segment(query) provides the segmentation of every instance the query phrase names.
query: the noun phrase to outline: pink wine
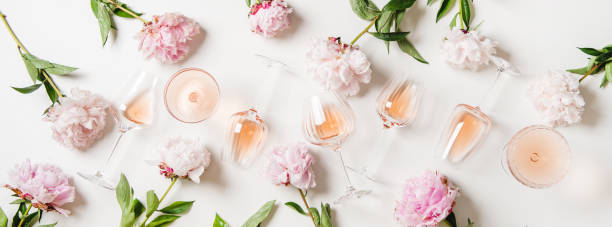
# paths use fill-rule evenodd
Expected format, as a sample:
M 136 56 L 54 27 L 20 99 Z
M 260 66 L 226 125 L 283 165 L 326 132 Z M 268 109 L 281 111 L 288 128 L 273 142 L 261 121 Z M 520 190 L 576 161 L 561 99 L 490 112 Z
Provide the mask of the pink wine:
M 128 103 L 123 113 L 124 117 L 129 120 L 137 124 L 149 124 L 152 122 L 154 114 L 153 111 L 153 96 L 152 91 L 149 90 L 144 92 L 133 98 L 133 100 Z
M 455 107 L 450 123 L 446 129 L 438 147 L 443 148 L 442 153 L 442 158 L 454 162 L 458 162 L 464 159 L 471 151 L 475 149 L 488 133 L 491 126 L 491 122 L 488 116 L 481 112 L 479 108 L 463 104 L 460 104 Z
M 529 187 L 538 188 L 549 187 L 560 181 L 565 176 L 570 164 L 570 150 L 566 141 L 563 136 L 550 127 L 542 126 L 530 126 L 518 132 L 506 146 L 506 154 L 507 166 L 514 177 L 521 183 Z
M 214 111 L 219 99 L 220 93 L 216 81 L 210 74 L 203 70 L 195 68 L 187 68 L 179 71 L 170 79 L 166 87 L 165 96 L 165 103 L 168 110 L 172 116 L 181 121 L 188 123 L 193 123 L 200 122 L 210 117 Z
M 413 121 L 417 111 L 416 111 L 418 99 L 417 89 L 416 85 L 405 80 L 397 82 L 392 82 L 385 87 L 377 99 L 377 111 L 383 122 L 385 127 L 389 128 L 393 126 L 403 126 L 409 124 Z
M 227 154 L 231 160 L 243 166 L 248 166 L 256 156 L 262 145 L 266 134 L 266 126 L 264 122 L 254 109 L 250 109 L 250 110 L 237 113 L 230 117 L 230 125 L 225 146 Z

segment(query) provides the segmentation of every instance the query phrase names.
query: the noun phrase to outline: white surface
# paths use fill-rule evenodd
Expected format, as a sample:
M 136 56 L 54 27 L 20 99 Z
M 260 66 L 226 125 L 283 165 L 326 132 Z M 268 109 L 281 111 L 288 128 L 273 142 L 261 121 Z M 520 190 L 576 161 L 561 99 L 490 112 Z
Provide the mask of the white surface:
M 500 97 L 489 113 L 495 124 L 484 145 L 461 165 L 452 166 L 431 155 L 443 126 L 453 107 L 458 103 L 477 104 L 494 80 L 494 67 L 477 72 L 458 71 L 450 68 L 439 59 L 439 43 L 447 29 L 451 14 L 436 25 L 434 21 L 437 5 L 428 9 L 422 1 L 408 11 L 404 24 L 405 30 L 411 31 L 409 38 L 431 64 L 425 65 L 416 62 L 393 45 L 388 55 L 382 42 L 366 34 L 358 43 L 373 62 L 374 75 L 372 83 L 364 88 L 360 95 L 349 100 L 357 115 L 356 132 L 346 143 L 344 150 L 347 162 L 359 166 L 373 150 L 381 124 L 375 113 L 374 100 L 382 85 L 390 78 L 406 72 L 425 86 L 423 105 L 415 125 L 399 130 L 382 172 L 389 184 L 375 187 L 354 175 L 358 186 L 377 190 L 374 196 L 333 208 L 336 226 L 395 226 L 392 211 L 403 180 L 417 175 L 427 168 L 440 170 L 463 189 L 455 208 L 461 227 L 469 216 L 478 226 L 607 226 L 611 222 L 606 218 L 612 211 L 612 194 L 608 193 L 612 182 L 610 138 L 612 134 L 611 104 L 612 88 L 598 89 L 600 79 L 588 79 L 580 86 L 588 104 L 581 124 L 560 129 L 572 146 L 573 164 L 568 177 L 560 184 L 550 189 L 534 190 L 521 185 L 503 171 L 500 165 L 500 153 L 505 142 L 519 129 L 540 121 L 524 94 L 527 82 L 550 69 L 564 69 L 584 66 L 587 56 L 579 52 L 575 46 L 601 47 L 611 42 L 612 30 L 608 29 L 612 4 L 609 0 L 575 1 L 539 0 L 492 0 L 475 2 L 476 23 L 484 19 L 481 32 L 500 42 L 499 51 L 523 72 L 523 77 L 506 81 Z M 51 1 L 20 0 L 3 2 L 0 7 L 25 45 L 38 57 L 81 68 L 72 77 L 54 77 L 64 92 L 75 86 L 91 90 L 111 99 L 124 79 L 139 68 L 155 72 L 165 81 L 174 72 L 183 67 L 200 67 L 214 75 L 220 84 L 222 99 L 217 114 L 203 123 L 191 125 L 179 123 L 160 107 L 156 126 L 145 130 L 130 132 L 119 146 L 119 150 L 127 154 L 119 169 L 127 174 L 140 199 L 144 199 L 144 192 L 152 187 L 159 193 L 169 182 L 158 175 L 157 169 L 144 163 L 143 157 L 169 135 L 199 136 L 208 143 L 216 160 L 198 185 L 184 181 L 172 190 L 168 200 L 196 200 L 193 209 L 173 226 L 211 226 L 216 212 L 237 227 L 266 201 L 276 199 L 278 205 L 267 226 L 311 226 L 310 220 L 281 205 L 287 201 L 299 201 L 296 190 L 271 185 L 260 175 L 261 163 L 257 163 L 250 169 L 242 170 L 220 160 L 224 126 L 230 114 L 247 108 L 257 98 L 257 85 L 266 73 L 253 54 L 257 53 L 283 60 L 302 76 L 304 53 L 310 37 L 340 36 L 346 41 L 352 38 L 368 24 L 353 14 L 347 0 L 288 1 L 294 9 L 293 29 L 278 39 L 266 40 L 250 33 L 246 19 L 247 9 L 243 1 L 159 1 L 132 0 L 126 2 L 133 8 L 151 14 L 176 11 L 193 18 L 203 27 L 204 35 L 201 44 L 185 62 L 177 65 L 161 65 L 154 61 L 143 60 L 133 37 L 141 25 L 138 21 L 115 18 L 119 36 L 105 48 L 101 47 L 97 22 L 89 7 L 89 1 L 77 0 Z M 120 213 L 113 192 L 92 185 L 77 176 L 76 171 L 92 171 L 103 162 L 117 133 L 113 130 L 86 152 L 67 150 L 51 139 L 49 125 L 41 120 L 41 113 L 49 103 L 42 89 L 31 95 L 21 95 L 7 87 L 30 84 L 26 71 L 6 30 L 0 28 L 0 58 L 2 63 L 3 111 L 0 119 L 2 144 L 0 179 L 6 179 L 5 172 L 16 163 L 28 158 L 36 162 L 48 162 L 58 164 L 73 177 L 78 193 L 76 201 L 70 208 L 74 214 L 67 219 L 55 214 L 44 215 L 43 222 L 59 221 L 59 226 L 112 226 L 118 224 Z M 301 106 L 309 88 L 299 78 L 285 77 L 277 91 L 275 101 L 265 117 L 271 126 L 270 144 L 301 140 Z M 337 156 L 327 151 L 316 152 L 317 188 L 309 193 L 311 203 L 330 202 L 344 190 L 344 180 Z M 8 206 L 10 191 L 3 190 L 0 205 L 10 214 L 15 206 Z M 387 1 L 376 0 L 380 7 Z

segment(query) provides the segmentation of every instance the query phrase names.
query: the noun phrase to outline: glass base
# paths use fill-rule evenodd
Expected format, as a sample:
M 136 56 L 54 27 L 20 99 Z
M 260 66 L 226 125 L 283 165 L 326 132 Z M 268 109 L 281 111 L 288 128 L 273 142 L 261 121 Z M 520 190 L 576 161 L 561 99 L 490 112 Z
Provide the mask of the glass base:
M 77 173 L 79 176 L 91 182 L 92 183 L 109 190 L 115 190 L 115 186 L 106 179 L 104 177 L 103 173 L 97 170 L 95 174 L 89 174 L 78 172 Z
M 376 178 L 374 175 L 376 175 L 366 167 L 365 166 L 360 168 L 354 168 L 350 166 L 348 166 L 346 167 L 355 173 L 375 183 L 380 183 Z
M 350 186 L 347 186 L 346 190 L 342 196 L 341 196 L 335 201 L 334 202 L 335 205 L 341 204 L 348 200 L 354 199 L 358 199 L 366 195 L 368 195 L 373 191 L 369 190 L 358 190 L 354 187 L 352 185 L 348 185 Z

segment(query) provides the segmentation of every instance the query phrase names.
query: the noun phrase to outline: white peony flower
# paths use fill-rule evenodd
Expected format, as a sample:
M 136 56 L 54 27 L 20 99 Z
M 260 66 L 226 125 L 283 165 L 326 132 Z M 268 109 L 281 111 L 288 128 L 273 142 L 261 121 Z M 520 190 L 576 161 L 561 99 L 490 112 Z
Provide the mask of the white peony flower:
M 542 115 L 544 121 L 552 126 L 566 126 L 570 124 L 576 123 L 581 121 L 581 116 L 584 110 L 585 102 L 580 93 L 579 86 L 579 80 L 573 75 L 564 71 L 549 71 L 542 79 L 532 84 L 528 90 L 528 95 L 537 111 Z
M 211 154 L 200 141 L 199 139 L 190 139 L 179 137 L 172 137 L 160 146 L 158 150 L 158 159 L 152 163 L 159 166 L 161 174 L 169 178 L 179 177 L 182 178 L 190 178 L 194 183 L 199 183 L 200 179 L 199 179 L 211 162 Z
M 459 29 L 454 29 L 450 31 L 442 42 L 441 49 L 441 58 L 451 66 L 458 69 L 468 69 L 474 71 L 478 70 L 481 66 L 485 66 L 489 64 L 492 56 L 496 53 L 496 42 L 486 37 L 481 35 L 476 31 L 466 31 Z
M 327 39 L 313 39 L 310 48 L 306 54 L 306 62 L 307 72 L 319 83 L 321 87 L 327 90 L 333 90 L 343 95 L 348 96 L 356 95 L 359 91 L 360 87 L 360 83 L 370 83 L 372 71 L 366 55 L 356 47 L 344 44 L 337 38 L 331 37 Z

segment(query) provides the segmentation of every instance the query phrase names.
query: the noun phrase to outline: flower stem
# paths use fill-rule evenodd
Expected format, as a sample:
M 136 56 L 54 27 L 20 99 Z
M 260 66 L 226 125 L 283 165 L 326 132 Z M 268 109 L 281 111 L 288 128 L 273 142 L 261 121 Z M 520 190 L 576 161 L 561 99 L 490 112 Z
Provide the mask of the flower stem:
M 23 218 L 20 221 L 17 227 L 21 227 L 24 222 L 24 221 L 29 213 L 30 210 L 32 206 L 32 202 L 31 204 L 30 202 L 26 210 L 24 216 L 23 214 Z
M 350 44 L 351 46 L 355 44 L 357 40 L 371 28 L 376 22 L 379 17 L 380 16 L 376 16 L 367 27 L 363 30 L 352 40 Z
M 11 27 L 8 23 L 6 19 L 6 15 L 0 12 L 0 18 L 9 32 L 13 39 L 16 43 L 21 54 L 22 49 L 26 54 L 30 54 L 30 53 L 21 42 L 17 37 Z M 60 97 L 63 97 L 63 95 L 45 70 L 41 70 L 41 74 L 45 77 L 45 82 L 46 80 Z
M 584 76 L 579 79 L 579 83 L 583 81 L 583 80 L 594 72 L 597 68 L 601 67 L 602 64 L 600 62 L 600 64 L 593 66 L 588 72 L 584 74 Z
M 171 183 L 168 187 L 162 196 L 159 200 L 160 205 L 161 203 L 167 195 L 171 188 L 174 186 L 178 179 L 177 177 L 173 177 Z M 150 215 L 147 215 L 143 221 L 139 226 L 142 227 L 144 227 L 147 221 L 150 217 Z
M 127 9 L 117 2 L 113 0 L 104 0 L 105 2 L 113 4 L 114 6 L 132 16 L 138 19 L 145 24 L 149 23 L 147 21 L 141 17 L 134 13 L 130 10 Z
M 302 190 L 298 188 L 298 190 L 302 199 L 303 202 L 313 223 L 315 227 L 317 227 L 317 223 L 316 223 L 309 206 L 304 194 Z

